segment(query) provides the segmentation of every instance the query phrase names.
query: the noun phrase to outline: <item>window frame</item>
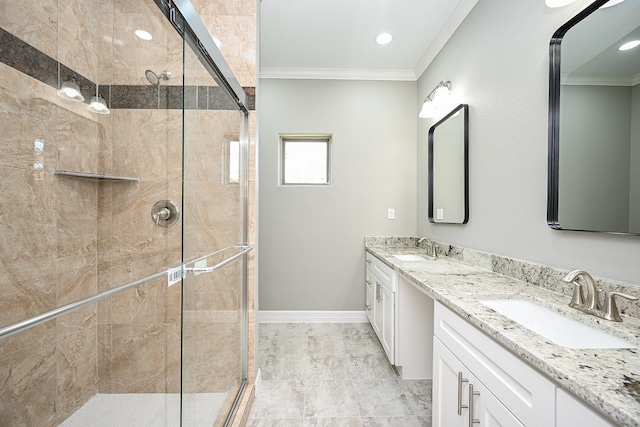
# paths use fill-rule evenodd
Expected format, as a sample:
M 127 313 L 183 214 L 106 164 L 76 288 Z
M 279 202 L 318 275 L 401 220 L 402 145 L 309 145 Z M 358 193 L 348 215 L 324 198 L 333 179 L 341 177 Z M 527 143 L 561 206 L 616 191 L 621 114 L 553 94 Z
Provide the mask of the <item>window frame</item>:
M 332 186 L 332 134 L 279 134 L 279 175 L 278 180 L 279 186 L 286 187 L 325 187 Z M 285 182 L 285 170 L 286 166 L 285 157 L 285 146 L 286 142 L 305 142 L 326 143 L 326 182 L 320 183 L 297 183 Z

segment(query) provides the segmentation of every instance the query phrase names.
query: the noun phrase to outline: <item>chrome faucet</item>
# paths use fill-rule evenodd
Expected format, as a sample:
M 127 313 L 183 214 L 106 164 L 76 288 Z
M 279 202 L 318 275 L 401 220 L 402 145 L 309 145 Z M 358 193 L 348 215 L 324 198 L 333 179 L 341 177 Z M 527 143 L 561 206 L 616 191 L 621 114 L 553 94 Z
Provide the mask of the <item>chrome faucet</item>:
M 434 258 L 436 257 L 436 252 L 434 243 L 427 237 L 422 237 L 418 239 L 417 246 L 421 246 L 421 242 L 426 242 L 426 255 L 427 255 Z
M 574 284 L 573 295 L 569 306 L 576 309 L 601 318 L 618 322 L 622 321 L 614 298 L 617 296 L 634 301 L 639 299 L 636 297 L 618 292 L 604 292 L 604 296 L 605 302 L 604 308 L 599 296 L 603 293 L 602 289 L 598 289 L 596 282 L 590 274 L 582 270 L 574 270 L 563 277 L 562 281 Z M 576 281 L 579 276 L 587 286 L 587 294 L 585 299 L 582 284 Z

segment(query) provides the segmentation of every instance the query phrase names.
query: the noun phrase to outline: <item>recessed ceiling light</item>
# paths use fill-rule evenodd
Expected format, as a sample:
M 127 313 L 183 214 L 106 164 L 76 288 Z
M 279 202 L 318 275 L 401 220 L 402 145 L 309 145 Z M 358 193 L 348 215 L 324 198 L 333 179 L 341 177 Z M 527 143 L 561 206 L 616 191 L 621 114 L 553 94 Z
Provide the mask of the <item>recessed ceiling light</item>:
M 556 8 L 565 6 L 574 2 L 576 0 L 545 0 L 545 2 L 546 6 L 552 8 Z
M 148 32 L 144 30 L 138 29 L 139 30 L 135 30 L 135 35 L 139 38 L 143 40 L 152 40 L 152 35 Z
M 376 43 L 380 45 L 385 45 L 391 42 L 393 38 L 393 36 L 389 33 L 380 33 L 375 39 Z
M 620 51 L 624 51 L 632 49 L 640 45 L 640 40 L 635 40 L 622 44 L 619 48 Z
M 623 2 L 625 0 L 609 0 L 609 1 L 600 7 L 600 9 L 607 8 L 618 4 Z

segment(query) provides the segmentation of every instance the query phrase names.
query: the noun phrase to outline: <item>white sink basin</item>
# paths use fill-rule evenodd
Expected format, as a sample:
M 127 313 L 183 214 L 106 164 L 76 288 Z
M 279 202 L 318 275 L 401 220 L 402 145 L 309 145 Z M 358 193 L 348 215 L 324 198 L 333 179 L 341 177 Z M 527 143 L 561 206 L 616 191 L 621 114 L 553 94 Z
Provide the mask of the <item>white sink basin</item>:
M 424 261 L 427 259 L 422 256 L 413 254 L 403 254 L 399 255 L 392 255 L 396 258 L 401 261 Z
M 627 342 L 620 338 L 608 334 L 600 330 L 587 326 L 567 317 L 529 301 L 523 300 L 482 300 L 480 302 L 525 327 L 559 345 L 569 348 L 580 349 L 592 348 L 607 349 L 636 348 L 636 346 Z

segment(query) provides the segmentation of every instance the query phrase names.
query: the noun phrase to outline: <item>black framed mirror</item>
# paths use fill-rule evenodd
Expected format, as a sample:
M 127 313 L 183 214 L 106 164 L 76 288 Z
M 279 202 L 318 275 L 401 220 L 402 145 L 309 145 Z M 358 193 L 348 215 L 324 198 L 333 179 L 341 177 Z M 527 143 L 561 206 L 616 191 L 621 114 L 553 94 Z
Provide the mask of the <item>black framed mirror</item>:
M 468 105 L 460 104 L 442 119 L 436 123 L 429 129 L 428 138 L 428 217 L 429 221 L 434 223 L 467 224 L 469 217 L 469 129 Z
M 634 0 L 619 1 L 597 0 L 555 32 L 550 43 L 548 195 L 547 222 L 554 229 L 640 235 L 640 46 L 620 51 L 624 44 L 635 40 L 640 42 L 640 1 Z

